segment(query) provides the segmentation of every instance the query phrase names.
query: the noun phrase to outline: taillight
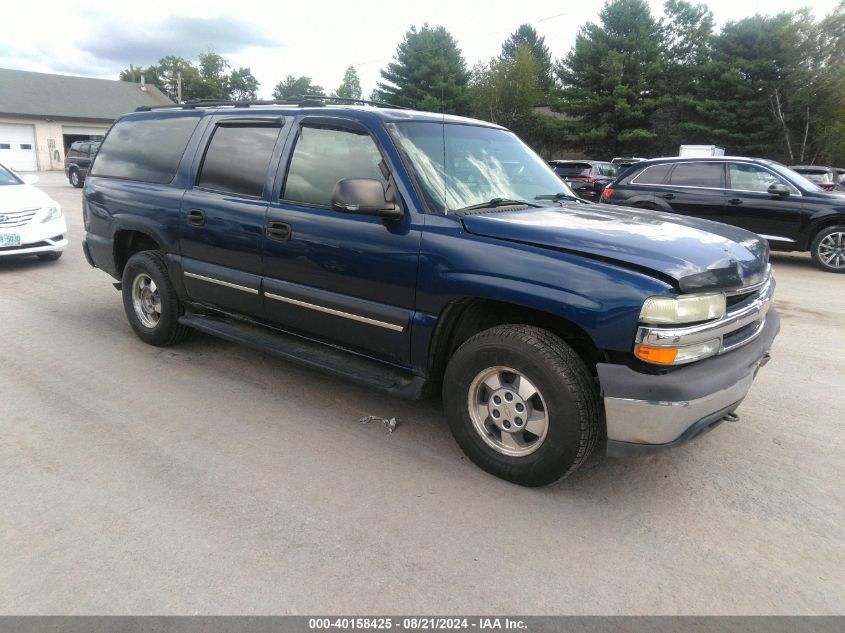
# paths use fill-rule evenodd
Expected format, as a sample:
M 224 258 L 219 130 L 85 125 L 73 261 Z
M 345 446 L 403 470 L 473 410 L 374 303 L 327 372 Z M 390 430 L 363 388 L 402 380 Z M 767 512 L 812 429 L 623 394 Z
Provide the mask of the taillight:
M 602 191 L 601 197 L 601 201 L 604 202 L 608 201 L 612 195 L 613 195 L 614 191 L 612 188 L 608 187 Z
M 576 177 L 575 180 L 577 181 L 581 181 L 593 183 L 596 182 L 597 179 L 593 177 Z

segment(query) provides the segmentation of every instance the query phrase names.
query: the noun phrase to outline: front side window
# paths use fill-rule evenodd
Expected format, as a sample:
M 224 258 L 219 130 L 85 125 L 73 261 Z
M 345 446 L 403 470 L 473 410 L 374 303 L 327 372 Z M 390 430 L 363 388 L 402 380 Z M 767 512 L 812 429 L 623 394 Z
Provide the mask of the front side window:
M 279 127 L 247 127 L 237 126 L 229 127 L 219 126 L 215 131 L 207 149 L 197 183 L 199 187 L 215 191 L 255 197 L 261 197 L 273 150 L 279 133 Z
M 669 183 L 674 186 L 686 186 L 710 188 L 723 188 L 723 167 L 721 162 L 684 162 L 682 163 L 677 163 L 670 176 Z
M 418 121 L 392 124 L 388 127 L 402 150 L 430 208 L 435 211 L 455 211 L 470 206 L 485 203 L 497 198 L 530 201 L 559 194 L 572 195 L 567 187 L 545 162 L 508 130 L 482 126 Z
M 784 184 L 790 186 L 786 181 L 771 172 L 756 165 L 745 163 L 731 163 L 729 166 L 729 173 L 731 189 L 736 190 L 755 192 L 766 193 L 771 185 L 776 184 Z
M 189 140 L 200 119 L 201 113 L 192 112 L 169 115 L 165 118 L 155 118 L 148 115 L 122 119 L 113 126 L 98 152 L 91 174 L 95 176 L 123 178 L 152 183 L 168 183 L 173 179 Z
M 349 178 L 365 178 L 376 179 L 386 188 L 387 182 L 380 166 L 383 160 L 381 154 L 372 137 L 363 131 L 305 125 L 301 129 L 291 159 L 281 198 L 286 201 L 297 202 L 325 207 L 329 207 L 335 185 L 341 180 Z

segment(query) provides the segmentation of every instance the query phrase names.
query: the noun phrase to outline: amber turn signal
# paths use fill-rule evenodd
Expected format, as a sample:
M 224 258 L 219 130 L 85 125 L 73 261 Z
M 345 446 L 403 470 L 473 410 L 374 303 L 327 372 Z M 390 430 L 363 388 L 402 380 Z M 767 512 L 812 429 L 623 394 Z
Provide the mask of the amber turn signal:
M 678 354 L 678 348 L 663 348 L 651 347 L 643 345 L 637 345 L 635 349 L 636 356 L 641 359 L 648 362 L 662 364 L 673 364 Z

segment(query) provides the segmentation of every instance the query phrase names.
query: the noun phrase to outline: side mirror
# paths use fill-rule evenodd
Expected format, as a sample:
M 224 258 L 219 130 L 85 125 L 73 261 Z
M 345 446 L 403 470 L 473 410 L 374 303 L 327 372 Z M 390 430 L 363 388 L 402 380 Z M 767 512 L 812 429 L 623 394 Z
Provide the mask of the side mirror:
M 771 185 L 768 189 L 768 193 L 771 195 L 776 196 L 786 197 L 790 195 L 790 190 L 785 184 L 781 183 L 776 183 Z
M 378 180 L 366 178 L 347 178 L 339 181 L 335 186 L 332 194 L 331 203 L 333 210 L 348 213 L 377 216 L 387 219 L 398 219 L 402 217 L 402 209 L 394 203 L 386 200 L 384 188 Z
M 26 184 L 33 185 L 39 181 L 39 176 L 32 174 L 26 174 L 20 176 L 22 181 Z

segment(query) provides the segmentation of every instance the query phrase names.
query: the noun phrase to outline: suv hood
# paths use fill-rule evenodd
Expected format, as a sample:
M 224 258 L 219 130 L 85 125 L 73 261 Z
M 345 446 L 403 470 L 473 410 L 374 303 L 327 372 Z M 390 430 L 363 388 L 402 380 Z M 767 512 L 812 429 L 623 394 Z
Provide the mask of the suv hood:
M 654 211 L 600 204 L 565 203 L 560 206 L 521 210 L 495 211 L 462 216 L 463 226 L 472 234 L 535 245 L 567 252 L 576 253 L 652 271 L 671 279 L 681 291 L 687 292 L 744 287 L 762 281 L 766 274 L 768 259 L 768 245 L 764 240 L 751 232 L 724 224 Z

